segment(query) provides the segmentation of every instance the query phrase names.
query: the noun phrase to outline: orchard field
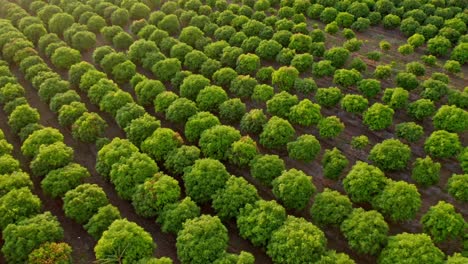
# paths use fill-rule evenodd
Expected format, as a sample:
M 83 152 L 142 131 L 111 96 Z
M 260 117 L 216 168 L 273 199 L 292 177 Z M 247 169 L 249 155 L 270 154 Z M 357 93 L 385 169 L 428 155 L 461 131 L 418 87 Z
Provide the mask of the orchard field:
M 0 0 L 0 263 L 44 263 L 201 264 L 304 263 L 455 264 L 468 263 L 468 4 L 466 0 L 129 0 Z

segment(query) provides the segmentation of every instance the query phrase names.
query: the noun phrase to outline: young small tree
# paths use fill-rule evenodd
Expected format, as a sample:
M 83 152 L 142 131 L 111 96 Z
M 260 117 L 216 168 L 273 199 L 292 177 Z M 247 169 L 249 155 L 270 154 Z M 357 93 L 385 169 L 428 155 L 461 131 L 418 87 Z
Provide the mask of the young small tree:
M 236 123 L 240 121 L 242 117 L 246 112 L 246 103 L 242 102 L 240 98 L 233 98 L 225 101 L 219 105 L 219 116 L 223 121 L 233 124 L 231 123 Z
M 455 211 L 455 207 L 453 205 L 443 201 L 439 201 L 436 205 L 430 207 L 427 213 L 423 215 L 421 219 L 421 223 L 423 226 L 423 231 L 432 237 L 435 242 L 441 242 L 450 239 L 454 239 L 458 238 L 462 236 L 466 230 L 466 224 L 463 218 L 463 216 Z
M 342 98 L 341 103 L 341 107 L 346 111 L 352 113 L 361 113 L 365 111 L 367 109 L 368 105 L 368 100 L 362 96 L 361 95 L 347 94 Z
M 86 230 L 94 239 L 99 240 L 101 237 L 104 231 L 106 231 L 113 222 L 122 218 L 118 209 L 118 208 L 110 204 L 98 209 L 97 213 L 93 215 L 84 227 Z
M 130 200 L 135 192 L 136 190 L 136 186 L 143 183 L 147 179 L 153 176 L 158 171 L 158 167 L 156 163 L 147 155 L 139 152 L 134 152 L 127 159 L 122 159 L 118 162 L 112 165 L 110 173 L 110 177 L 111 181 L 115 186 L 116 191 L 120 197 L 126 200 Z
M 430 259 L 432 263 L 440 264 L 444 263 L 445 255 L 441 250 L 434 245 L 430 237 L 425 234 L 415 234 L 403 233 L 388 237 L 388 243 L 382 251 L 379 257 L 379 263 L 388 264 L 397 263 L 403 261 L 408 261 L 416 263 L 421 263 L 426 259 Z
M 240 177 L 230 176 L 230 178 L 228 179 L 224 188 L 218 190 L 212 197 L 213 200 L 212 205 L 215 210 L 220 218 L 224 220 L 232 218 L 237 218 L 239 214 L 239 210 L 249 204 L 255 203 L 259 198 L 256 187 L 248 182 L 243 178 Z
M 227 155 L 229 162 L 235 165 L 240 167 L 244 167 L 248 165 L 250 161 L 258 155 L 258 152 L 256 142 L 249 137 L 250 136 L 246 136 L 233 143 L 228 151 Z
M 86 112 L 80 117 L 76 120 L 72 126 L 72 132 L 73 138 L 85 142 L 91 142 L 89 143 L 95 142 L 99 138 L 103 136 L 106 128 L 107 128 L 107 124 L 98 114 L 94 113 L 90 113 Z
M 202 215 L 193 219 L 187 220 L 183 225 L 182 230 L 178 233 L 176 245 L 178 256 L 183 263 L 212 263 L 224 254 L 228 245 L 228 231 L 217 216 Z
M 273 232 L 267 248 L 267 254 L 271 257 L 274 262 L 281 262 L 285 260 L 302 263 L 312 262 L 317 261 L 326 249 L 326 238 L 324 233 L 317 227 L 303 218 L 297 218 L 289 215 L 283 226 Z M 300 247 L 294 246 L 300 244 Z
M 433 117 L 433 122 L 435 129 L 441 130 L 445 130 L 449 132 L 453 132 L 458 133 L 468 130 L 468 112 L 453 105 L 450 106 L 446 105 L 441 106 Z
M 295 105 L 290 108 L 288 117 L 291 122 L 295 123 L 300 125 L 307 126 L 313 125 L 318 123 L 322 117 L 320 111 L 321 107 L 317 104 L 312 103 L 309 99 L 304 99 Z
M 27 105 L 21 105 L 17 107 L 13 111 L 8 117 L 8 125 L 10 126 L 14 133 L 18 133 L 22 130 L 21 129 L 25 127 L 29 124 L 36 123 L 39 121 L 40 117 L 39 113 L 37 109 L 33 108 L 26 104 Z
M 119 90 L 115 92 L 110 92 L 103 96 L 102 99 L 99 104 L 100 110 L 108 113 L 115 117 L 117 113 L 117 111 L 129 103 L 133 103 L 134 102 L 132 97 L 129 93 L 122 90 Z
M 71 66 L 81 61 L 81 55 L 79 51 L 68 47 L 60 47 L 56 49 L 51 57 L 51 60 L 54 65 L 55 66 L 61 69 L 70 69 Z
M 28 218 L 39 213 L 41 209 L 42 205 L 41 201 L 36 195 L 32 194 L 30 188 L 22 188 L 16 189 L 10 191 L 1 197 L 0 198 L 0 229 L 3 230 L 10 224 L 14 224 L 20 221 Z
M 369 98 L 371 98 L 375 96 L 380 92 L 381 88 L 381 84 L 379 80 L 373 79 L 362 79 L 358 84 L 358 90 L 365 96 Z
M 419 184 L 425 186 L 429 186 L 435 184 L 439 182 L 441 165 L 439 162 L 434 162 L 429 155 L 424 158 L 417 158 L 415 162 L 413 163 L 413 167 L 412 171 L 411 178 Z
M 333 75 L 335 71 L 335 67 L 332 65 L 332 61 L 328 60 L 322 60 L 318 62 L 313 63 L 312 70 L 313 75 L 319 78 L 326 76 L 331 76 Z
M 211 86 L 207 86 L 200 91 L 196 99 L 197 104 L 198 108 L 202 111 L 206 111 L 217 112 L 219 108 L 220 105 L 227 100 L 228 100 L 228 96 L 226 92 L 222 88 L 218 86 L 213 85 Z
M 229 177 L 229 174 L 223 164 L 217 160 L 206 158 L 197 160 L 191 168 L 185 172 L 183 177 L 187 194 L 193 199 L 197 202 L 201 203 L 208 202 L 211 198 L 212 195 L 216 193 L 216 191 L 224 187 Z
M 263 109 L 252 109 L 242 117 L 240 124 L 240 130 L 243 132 L 254 134 L 258 134 L 262 131 L 263 127 L 267 122 L 267 118 L 263 111 Z
M 324 58 L 331 61 L 331 63 L 334 67 L 339 68 L 343 66 L 345 64 L 349 57 L 350 53 L 347 49 L 340 47 L 333 47 L 325 52 Z
M 84 167 L 76 163 L 72 163 L 67 166 L 50 171 L 41 182 L 41 186 L 45 193 L 49 195 L 54 198 L 63 197 L 68 191 L 73 189 L 80 185 L 85 178 L 90 177 L 89 171 Z
M 33 250 L 28 256 L 28 263 L 72 263 L 72 249 L 67 243 L 47 242 L 39 247 Z
M 120 219 L 114 221 L 107 230 L 103 232 L 102 236 L 98 241 L 94 249 L 98 261 L 110 260 L 115 261 L 120 261 L 123 263 L 134 263 L 139 260 L 146 257 L 151 257 L 156 246 L 150 234 L 137 224 L 126 219 Z
M 200 214 L 200 209 L 195 202 L 194 202 L 188 196 L 182 200 L 178 202 L 166 205 L 160 213 L 157 219 L 157 223 L 161 224 L 161 230 L 164 232 L 170 232 L 176 234 L 182 229 L 183 224 L 186 220 L 198 217 Z
M 316 195 L 314 202 L 310 210 L 311 215 L 313 220 L 320 224 L 325 225 L 340 225 L 351 213 L 353 209 L 352 203 L 346 195 L 343 195 L 336 191 L 325 188 L 323 192 Z
M 378 254 L 387 243 L 387 237 L 389 228 L 382 215 L 376 211 L 372 210 L 370 211 L 366 211 L 361 208 L 358 208 L 353 210 L 349 217 L 341 224 L 340 228 L 348 242 L 350 248 L 359 252 L 374 255 Z
M 350 70 L 346 69 L 339 69 L 335 71 L 333 79 L 333 83 L 334 83 L 341 86 L 346 88 L 357 84 L 362 79 L 361 75 L 357 70 L 353 69 Z
M 428 99 L 420 99 L 418 100 L 413 102 L 408 105 L 408 114 L 412 117 L 419 120 L 425 119 L 424 118 L 432 115 L 435 111 L 435 107 L 434 102 Z
M 306 162 L 310 162 L 316 158 L 320 152 L 321 148 L 319 141 L 312 135 L 305 134 L 300 136 L 294 141 L 287 143 L 287 148 L 289 157 L 293 159 Z
M 384 91 L 384 95 L 382 97 L 382 101 L 395 110 L 399 109 L 406 108 L 409 98 L 409 92 L 406 90 L 402 88 L 396 87 L 398 88 L 388 88 Z
M 130 157 L 133 152 L 138 152 L 138 148 L 129 141 L 129 140 L 117 138 L 114 138 L 111 142 L 102 147 L 98 152 L 96 164 L 96 169 L 98 173 L 104 177 L 109 178 L 109 174 L 111 170 L 113 164 L 117 163 L 121 158 L 125 158 Z
M 35 249 L 47 242 L 54 242 L 62 240 L 64 236 L 64 232 L 59 221 L 49 212 L 42 213 L 23 220 L 15 224 L 8 225 L 2 233 L 3 240 L 5 241 L 1 251 L 4 254 L 6 261 L 11 262 L 22 263 L 26 262 L 30 253 Z
M 204 131 L 200 136 L 199 145 L 201 149 L 205 156 L 218 159 L 226 159 L 227 157 L 228 151 L 232 143 L 233 143 L 241 138 L 240 132 L 234 128 L 229 126 L 222 125 L 218 125 L 210 128 Z
M 397 137 L 402 138 L 408 141 L 409 142 L 416 142 L 423 136 L 424 132 L 423 128 L 419 125 L 413 122 L 403 122 L 405 123 L 401 123 L 396 126 L 396 133 Z
M 364 112 L 363 119 L 363 123 L 368 126 L 372 130 L 381 130 L 386 128 L 392 125 L 394 110 L 387 106 L 379 103 L 375 103 L 371 106 L 370 106 L 366 112 Z
M 186 98 L 179 98 L 175 100 L 169 105 L 169 106 L 166 111 L 166 119 L 172 122 L 179 123 L 184 123 L 192 116 L 196 114 L 198 110 L 196 104 L 192 101 Z
M 419 86 L 419 82 L 417 78 L 413 73 L 405 72 L 399 72 L 396 77 L 396 83 L 398 86 L 403 88 L 407 90 L 411 90 L 415 89 Z
M 166 90 L 162 82 L 155 80 L 145 79 L 137 84 L 135 87 L 135 92 L 137 97 L 137 101 L 142 105 L 144 106 L 149 105 L 154 101 L 157 96 L 158 95 Z
M 316 93 L 315 98 L 318 104 L 325 107 L 330 107 L 334 106 L 340 101 L 342 97 L 342 93 L 340 89 L 336 87 L 330 87 L 328 88 L 319 88 Z
M 296 68 L 289 66 L 290 67 L 284 66 L 282 67 L 281 67 L 272 74 L 272 85 L 276 85 L 280 90 L 284 91 L 288 91 L 293 88 L 295 80 L 299 77 L 299 72 Z
M 174 58 L 170 58 L 168 59 L 164 59 L 157 62 L 151 69 L 153 73 L 160 81 L 165 82 L 169 81 L 174 77 L 176 73 L 181 71 L 181 63 L 178 59 Z
M 394 221 L 404 221 L 414 219 L 421 206 L 421 198 L 416 186 L 415 186 L 404 181 L 391 181 L 376 198 L 372 202 L 374 208 L 375 208 Z
M 428 40 L 427 45 L 428 50 L 430 54 L 437 56 L 442 56 L 447 54 L 449 50 L 452 46 L 451 41 L 446 38 L 443 36 L 437 36 Z
M 33 174 L 39 176 L 43 176 L 55 169 L 60 168 L 70 163 L 73 159 L 73 149 L 61 142 L 57 142 L 49 145 L 41 145 L 37 154 L 29 165 Z
M 265 125 L 263 131 L 260 135 L 260 144 L 266 147 L 271 149 L 275 149 L 283 147 L 293 139 L 295 135 L 295 130 L 288 121 L 283 119 L 279 117 L 273 116 Z
M 290 169 L 292 170 L 283 171 L 283 173 L 272 182 L 273 186 L 273 194 L 284 204 L 286 208 L 292 209 L 301 210 L 306 206 L 310 199 L 313 194 L 315 193 L 316 189 L 312 182 L 312 177 L 307 175 L 303 172 L 295 169 Z
M 298 99 L 296 95 L 292 95 L 285 91 L 282 91 L 282 92 L 275 94 L 271 99 L 266 102 L 267 108 L 267 112 L 271 114 L 282 118 L 286 118 L 288 115 L 290 111 L 291 107 L 298 104 Z M 305 100 L 304 103 L 306 105 L 308 104 Z
M 194 142 L 198 141 L 202 133 L 210 128 L 221 124 L 218 118 L 212 114 L 208 112 L 200 112 L 189 118 L 185 125 L 185 129 L 184 133 L 186 137 L 189 142 Z
M 237 227 L 239 228 L 239 232 L 242 237 L 250 240 L 255 246 L 266 246 L 272 237 L 274 231 L 281 227 L 286 220 L 286 212 L 284 208 L 273 200 L 273 201 L 260 200 L 252 204 L 248 204 L 240 210 L 240 213 L 237 219 Z
M 142 142 L 141 147 L 142 152 L 149 154 L 151 157 L 157 161 L 165 160 L 167 155 L 173 150 L 179 147 L 183 144 L 183 140 L 179 134 L 171 129 L 167 128 L 157 128 L 152 135 Z
M 176 149 L 171 151 L 168 155 L 165 161 L 164 165 L 168 170 L 174 174 L 179 175 L 183 174 L 185 169 L 193 165 L 196 160 L 200 158 L 200 150 L 195 146 L 184 145 Z
M 378 168 L 361 161 L 357 161 L 350 171 L 346 176 L 343 181 L 343 185 L 345 190 L 353 202 L 371 202 L 374 198 L 377 195 L 381 192 L 388 182 L 388 180 L 385 176 L 383 172 Z
M 250 54 L 243 54 L 238 57 L 236 65 L 236 70 L 238 74 L 246 75 L 248 74 L 252 74 L 257 71 L 257 70 L 260 66 L 260 59 L 257 55 L 248 53 Z
M 424 149 L 426 153 L 434 157 L 443 158 L 448 158 L 454 156 L 460 152 L 462 147 L 459 139 L 458 135 L 454 133 L 450 133 L 444 130 L 439 130 L 433 132 L 426 140 L 424 144 Z
M 449 179 L 447 184 L 447 188 L 450 195 L 451 195 L 456 199 L 462 201 L 468 201 L 468 188 L 467 190 L 468 182 L 468 174 L 462 174 L 458 175 L 454 174 Z
M 318 125 L 320 138 L 321 137 L 326 138 L 334 138 L 338 136 L 344 129 L 344 125 L 338 117 L 334 116 L 328 116 L 328 117 L 321 119 Z
M 152 135 L 155 130 L 160 127 L 160 121 L 156 120 L 155 116 L 151 116 L 146 113 L 141 116 L 130 121 L 130 123 L 125 126 L 124 130 L 128 139 L 137 146 L 140 146 L 143 141 L 147 138 Z
M 81 224 L 87 223 L 92 216 L 97 212 L 99 208 L 108 204 L 109 202 L 105 193 L 102 188 L 95 184 L 82 184 L 74 189 L 67 192 L 63 198 L 64 203 L 63 207 L 66 216 L 72 219 Z
M 325 177 L 330 179 L 334 179 L 334 180 L 338 179 L 341 174 L 346 167 L 348 166 L 349 162 L 345 155 L 338 149 L 335 146 L 332 150 L 326 149 L 322 159 L 323 171 Z
M 396 139 L 386 139 L 380 143 L 375 145 L 371 150 L 368 158 L 373 162 L 380 168 L 384 170 L 400 170 L 406 168 L 407 164 L 411 157 L 411 148 L 403 143 Z
M 154 176 L 146 178 L 144 182 L 136 186 L 132 195 L 132 204 L 137 214 L 144 217 L 156 217 L 166 205 L 176 202 L 180 199 L 181 192 L 178 181 L 171 177 L 158 172 Z

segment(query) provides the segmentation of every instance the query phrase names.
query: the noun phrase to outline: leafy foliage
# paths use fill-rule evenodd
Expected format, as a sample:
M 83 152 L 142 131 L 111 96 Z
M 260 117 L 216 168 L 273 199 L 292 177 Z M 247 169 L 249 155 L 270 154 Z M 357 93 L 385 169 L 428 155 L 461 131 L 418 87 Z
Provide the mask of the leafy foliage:
M 118 208 L 110 204 L 99 208 L 96 214 L 93 215 L 84 227 L 86 230 L 94 239 L 99 240 L 101 237 L 104 231 L 106 231 L 112 223 L 116 220 L 121 219 L 121 216 Z
M 7 261 L 12 262 L 21 263 L 26 261 L 30 253 L 41 245 L 46 242 L 56 242 L 64 238 L 64 232 L 57 218 L 49 212 L 44 212 L 46 213 L 36 215 L 21 221 L 15 224 L 8 225 L 3 231 L 2 235 L 5 242 L 2 248 L 2 251 Z
M 380 168 L 384 170 L 400 170 L 406 167 L 407 164 L 411 157 L 411 151 L 410 147 L 402 143 L 396 139 L 387 139 L 377 144 L 371 149 L 369 156 L 369 160 L 373 162 Z
M 323 170 L 324 176 L 330 179 L 334 179 L 336 180 L 347 166 L 348 166 L 349 162 L 345 155 L 338 149 L 335 146 L 332 150 L 326 149 L 322 159 Z
M 354 250 L 361 253 L 365 253 L 373 255 L 377 254 L 386 245 L 389 228 L 382 215 L 376 211 L 372 210 L 370 211 L 366 211 L 361 208 L 358 208 L 353 210 L 349 217 L 342 222 L 340 228 L 348 242 L 349 246 Z
M 426 156 L 425 158 L 417 158 L 413 164 L 413 167 L 411 177 L 414 180 L 419 184 L 425 186 L 429 186 L 438 182 L 440 177 L 441 164 L 432 160 L 430 156 Z
M 287 143 L 288 155 L 293 159 L 302 161 L 309 162 L 313 160 L 317 157 L 321 149 L 320 142 L 312 135 L 305 134 L 300 136 L 294 141 Z
M 454 133 L 450 133 L 444 130 L 437 130 L 432 133 L 426 140 L 424 144 L 424 149 L 426 153 L 434 157 L 443 158 L 448 158 L 453 156 L 457 154 L 461 149 L 461 144 L 458 135 Z
M 344 188 L 350 197 L 352 201 L 357 202 L 368 202 L 372 201 L 375 196 L 379 194 L 386 185 L 388 181 L 383 172 L 378 168 L 361 161 L 358 161 L 352 168 L 343 181 Z
M 370 106 L 366 112 L 364 112 L 363 119 L 363 123 L 368 126 L 372 130 L 381 130 L 391 126 L 393 120 L 394 110 L 387 106 L 379 103 L 375 103 L 371 106 Z
M 66 216 L 72 219 L 81 224 L 87 223 L 92 216 L 97 212 L 99 208 L 108 204 L 109 202 L 105 193 L 102 188 L 95 184 L 82 184 L 74 189 L 67 192 L 63 198 L 64 202 L 63 208 Z
M 146 179 L 145 181 L 134 188 L 132 199 L 132 204 L 134 207 L 137 214 L 146 217 L 154 217 L 167 205 L 176 202 L 180 197 L 181 192 L 178 181 L 171 177 L 160 173 Z
M 218 216 L 222 219 L 236 218 L 239 214 L 239 210 L 247 205 L 256 202 L 259 198 L 256 187 L 248 182 L 243 178 L 240 177 L 230 176 L 230 178 L 228 179 L 224 188 L 218 190 L 212 197 L 213 201 L 211 206 L 216 210 Z
M 64 196 L 66 192 L 77 187 L 79 185 L 80 185 L 85 178 L 90 177 L 89 171 L 84 167 L 76 163 L 71 163 L 64 167 L 53 170 L 49 172 L 41 182 L 41 186 L 45 193 L 49 195 L 54 198 Z
M 197 160 L 191 168 L 185 171 L 183 178 L 187 194 L 196 202 L 201 203 L 208 202 L 216 191 L 224 187 L 229 177 L 229 174 L 223 164 L 217 160 L 208 158 Z
M 55 169 L 60 168 L 70 163 L 73 159 L 73 149 L 61 142 L 57 142 L 49 145 L 41 145 L 37 154 L 29 165 L 33 174 L 39 176 L 43 176 Z
M 148 178 L 152 177 L 158 171 L 158 167 L 156 163 L 147 155 L 143 153 L 135 152 L 128 157 L 120 159 L 120 161 L 112 165 L 110 173 L 110 177 L 111 181 L 115 186 L 116 191 L 120 197 L 126 200 L 130 200 L 135 192 L 137 185 L 142 183 Z
M 176 245 L 178 256 L 182 263 L 210 263 L 221 257 L 224 253 L 228 245 L 228 231 L 217 216 L 201 215 L 203 216 L 188 220 L 183 225 L 183 229 L 178 233 Z
M 452 175 L 449 179 L 447 185 L 449 194 L 450 194 L 457 199 L 461 201 L 467 201 L 468 199 L 468 193 L 467 189 L 468 183 L 468 174 L 464 174 L 460 175 Z
M 310 210 L 311 215 L 314 221 L 324 225 L 340 225 L 351 213 L 353 209 L 352 204 L 348 197 L 339 193 L 339 192 L 325 188 L 323 192 L 316 195 L 314 202 Z
M 151 157 L 157 161 L 161 161 L 166 159 L 167 155 L 173 150 L 179 147 L 183 144 L 183 140 L 179 134 L 171 129 L 167 128 L 157 128 L 152 135 L 142 142 L 141 147 L 142 152 L 147 153 Z
M 292 170 L 283 171 L 283 173 L 272 182 L 273 188 L 273 193 L 276 197 L 282 201 L 286 208 L 296 209 L 301 210 L 306 206 L 316 189 L 312 182 L 312 177 L 307 175 L 303 172 L 299 170 L 295 169 L 290 169 Z
M 383 213 L 384 215 L 388 215 L 393 221 L 402 221 L 414 219 L 421 206 L 421 198 L 416 186 L 415 186 L 404 181 L 391 181 L 383 190 L 372 202 L 373 206 Z
M 421 223 L 423 226 L 423 231 L 432 237 L 435 242 L 441 242 L 445 240 L 451 239 L 455 239 L 462 236 L 465 232 L 466 224 L 461 214 L 457 213 L 453 205 L 443 201 L 439 201 L 436 205 L 430 207 L 427 213 L 423 215 L 421 219 Z
M 72 262 L 72 248 L 66 243 L 46 242 L 39 247 L 35 249 L 29 254 L 28 259 L 28 263 L 53 263 L 66 264 Z
M 271 149 L 275 149 L 280 148 L 284 146 L 292 140 L 295 134 L 295 130 L 288 121 L 283 119 L 279 117 L 274 116 L 264 125 L 263 131 L 260 135 L 260 144 L 266 147 Z
M 316 226 L 302 218 L 297 218 L 289 215 L 283 226 L 273 232 L 271 239 L 268 244 L 267 250 L 267 254 L 271 257 L 274 262 L 280 263 L 304 263 L 317 261 L 326 249 L 326 239 L 324 233 Z
M 405 261 L 417 263 L 428 260 L 436 264 L 440 264 L 444 263 L 444 259 L 445 257 L 442 251 L 435 246 L 429 236 L 425 234 L 415 234 L 403 233 L 388 237 L 388 243 L 382 251 L 379 257 L 379 263 L 386 264 L 396 263 L 401 261 Z
M 286 220 L 286 213 L 285 209 L 274 201 L 259 200 L 253 204 L 248 204 L 240 210 L 240 213 L 237 219 L 237 225 L 239 229 L 239 232 L 242 237 L 250 240 L 254 245 L 259 246 L 261 245 L 266 246 L 272 237 L 274 231 L 281 227 Z
M 40 212 L 42 205 L 40 200 L 37 196 L 32 194 L 30 188 L 22 188 L 18 189 L 14 189 L 10 191 L 1 197 L 0 198 L 0 226 L 1 230 L 5 230 L 5 229 L 9 224 L 13 224 L 37 214 Z
M 124 219 L 114 220 L 107 230 L 103 232 L 102 236 L 98 241 L 94 249 L 97 261 L 112 261 L 124 263 L 134 263 L 139 260 L 146 257 L 151 257 L 156 246 L 150 234 L 137 224 Z
M 176 234 L 183 228 L 183 224 L 186 220 L 194 218 L 200 216 L 200 209 L 195 202 L 192 201 L 190 197 L 187 197 L 182 200 L 176 203 L 170 204 L 164 207 L 163 211 L 159 215 L 156 222 L 161 224 L 161 228 L 163 232 L 171 232 Z

